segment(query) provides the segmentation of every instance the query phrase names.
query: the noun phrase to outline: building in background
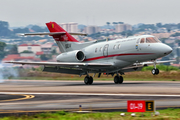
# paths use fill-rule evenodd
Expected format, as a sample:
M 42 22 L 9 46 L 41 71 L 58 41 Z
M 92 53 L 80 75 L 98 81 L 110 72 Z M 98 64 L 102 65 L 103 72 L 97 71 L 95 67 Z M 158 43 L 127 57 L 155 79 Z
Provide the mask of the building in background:
M 71 22 L 69 23 L 61 23 L 60 26 L 65 30 L 68 32 L 78 32 L 78 23 Z
M 90 34 L 94 34 L 100 32 L 100 27 L 96 26 L 89 26 L 85 27 L 85 33 L 86 33 L 90 35 Z
M 177 47 L 176 52 L 178 57 L 180 57 L 180 47 Z
M 115 27 L 115 32 L 118 33 L 129 30 L 132 30 L 132 26 L 128 24 L 116 24 Z
M 18 46 L 18 53 L 20 53 L 24 51 L 30 51 L 34 53 L 42 51 L 41 50 L 41 46 L 37 44 L 22 44 Z
M 41 51 L 45 54 L 51 54 L 52 50 L 52 47 L 54 43 L 48 42 L 42 45 L 41 46 Z

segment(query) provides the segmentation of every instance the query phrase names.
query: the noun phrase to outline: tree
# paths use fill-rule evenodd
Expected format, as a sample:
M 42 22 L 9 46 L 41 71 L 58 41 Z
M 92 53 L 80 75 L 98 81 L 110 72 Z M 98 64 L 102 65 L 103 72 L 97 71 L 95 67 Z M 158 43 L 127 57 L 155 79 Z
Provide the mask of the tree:
M 109 28 L 110 22 L 106 22 L 106 23 L 108 27 L 109 30 Z
M 47 60 L 52 59 L 52 55 L 44 54 L 43 53 L 40 57 L 41 60 Z
M 110 22 L 106 22 L 107 25 L 110 25 Z
M 118 22 L 118 24 L 124 24 L 124 22 Z
M 50 52 L 54 55 L 57 54 L 56 49 L 54 49 Z
M 156 23 L 156 26 L 160 28 L 162 27 L 162 23 Z
M 180 23 L 177 24 L 178 29 L 180 29 Z
M 17 45 L 9 45 L 9 49 L 8 54 L 18 54 Z
M 0 60 L 2 60 L 6 54 L 6 51 L 5 53 L 4 49 L 6 45 L 6 43 L 2 42 L 0 42 Z
M 45 32 L 44 29 L 39 26 L 35 25 L 30 28 L 36 32 Z
M 24 50 L 24 51 L 20 53 L 34 53 L 32 51 Z
M 29 31 L 29 29 L 27 28 L 16 28 L 18 29 L 14 29 L 13 32 L 14 34 L 19 33 L 28 33 Z
M 119 24 L 117 22 L 113 22 L 114 25 Z

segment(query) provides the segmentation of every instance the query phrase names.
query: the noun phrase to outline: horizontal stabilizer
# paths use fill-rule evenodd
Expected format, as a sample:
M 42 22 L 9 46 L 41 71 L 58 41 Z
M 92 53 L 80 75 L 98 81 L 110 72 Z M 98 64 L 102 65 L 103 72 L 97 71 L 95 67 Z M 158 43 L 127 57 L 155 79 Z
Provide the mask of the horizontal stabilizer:
M 67 33 L 65 32 L 45 32 L 41 33 L 27 33 L 19 34 L 17 35 L 22 36 L 35 35 L 51 35 L 49 36 L 58 35 L 63 35 Z M 81 33 L 70 33 L 68 34 L 75 35 L 87 36 L 87 34 Z

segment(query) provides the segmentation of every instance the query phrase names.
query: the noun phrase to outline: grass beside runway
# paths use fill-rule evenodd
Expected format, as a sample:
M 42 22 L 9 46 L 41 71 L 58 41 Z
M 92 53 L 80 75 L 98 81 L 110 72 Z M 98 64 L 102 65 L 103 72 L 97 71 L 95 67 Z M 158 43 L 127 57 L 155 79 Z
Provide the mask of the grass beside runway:
M 83 81 L 85 76 L 86 75 L 79 77 L 79 75 L 67 74 L 60 73 L 42 72 L 42 68 L 40 67 L 36 68 L 32 68 L 28 69 L 20 68 L 13 68 L 12 70 L 8 70 L 8 68 L 7 68 L 2 71 L 0 70 L 3 74 L 2 78 L 5 79 L 11 79 L 36 80 L 78 80 Z M 151 71 L 153 68 L 153 66 L 144 67 L 142 70 L 143 71 L 128 72 L 123 75 L 125 81 L 129 81 L 127 80 L 134 81 L 132 80 L 137 81 L 180 81 L 180 69 L 176 67 L 170 66 L 161 65 L 157 65 L 157 67 L 160 71 L 161 72 L 157 75 L 152 75 Z M 110 75 L 104 75 L 102 74 L 100 78 L 96 77 L 99 76 L 96 74 L 94 78 L 94 80 L 98 81 L 96 80 L 102 81 L 107 80 L 112 81 L 114 78 Z M 95 74 L 90 74 L 90 76 L 93 76 Z M 9 73 L 13 72 L 13 74 L 11 74 Z
M 130 115 L 131 113 L 123 112 L 124 113 L 125 113 L 125 115 L 124 117 L 120 116 L 120 113 L 123 113 L 121 112 L 110 112 L 92 113 L 83 113 L 85 114 L 77 113 L 72 113 L 68 112 L 60 111 L 53 113 L 41 113 L 33 115 L 27 115 L 15 116 L 1 117 L 0 120 L 16 120 L 14 119 L 23 120 L 119 120 L 135 120 L 140 119 L 144 120 L 145 119 L 162 120 L 179 120 L 180 118 L 180 109 L 168 108 L 170 109 L 161 110 L 157 111 L 161 114 L 157 116 L 156 117 L 153 113 L 153 117 L 151 113 L 143 113 L 143 115 L 142 117 L 142 113 L 136 113 L 136 117 L 133 117 Z
M 124 81 L 180 81 L 180 71 L 160 71 L 160 74 L 158 75 L 153 75 L 152 76 L 151 71 L 136 71 L 138 72 L 133 72 L 125 73 L 125 75 L 123 75 L 124 79 Z M 78 77 L 80 76 L 76 75 L 57 73 L 53 73 L 37 71 L 30 71 L 25 75 L 19 75 L 22 77 L 10 77 L 7 79 L 15 79 L 32 80 L 76 80 L 83 81 L 85 76 Z M 95 81 L 107 81 L 105 80 L 113 81 L 114 78 L 110 75 L 101 75 L 101 77 L 99 78 L 97 77 L 97 73 L 96 76 L 94 78 Z M 93 76 L 93 74 L 89 74 L 92 76 Z

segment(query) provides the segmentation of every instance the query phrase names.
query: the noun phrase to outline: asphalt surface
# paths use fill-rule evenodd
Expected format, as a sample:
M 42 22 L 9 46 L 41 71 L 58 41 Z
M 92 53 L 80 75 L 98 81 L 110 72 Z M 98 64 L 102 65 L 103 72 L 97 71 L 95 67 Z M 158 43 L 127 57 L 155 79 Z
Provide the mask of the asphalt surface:
M 180 107 L 180 82 L 175 81 L 171 81 L 165 82 L 166 81 L 157 82 L 159 81 L 153 82 L 147 81 L 126 81 L 122 84 L 114 84 L 113 81 L 96 81 L 91 85 L 84 85 L 83 81 L 56 81 L 34 80 L 6 80 L 0 84 L 0 114 L 7 113 L 17 113 L 36 112 L 55 111 L 59 110 L 74 111 L 78 111 L 81 104 L 82 110 L 89 111 L 126 111 L 127 107 L 127 100 L 154 100 L 156 105 L 156 109 L 171 107 Z

